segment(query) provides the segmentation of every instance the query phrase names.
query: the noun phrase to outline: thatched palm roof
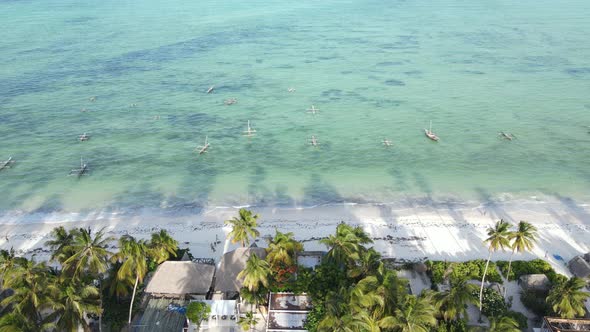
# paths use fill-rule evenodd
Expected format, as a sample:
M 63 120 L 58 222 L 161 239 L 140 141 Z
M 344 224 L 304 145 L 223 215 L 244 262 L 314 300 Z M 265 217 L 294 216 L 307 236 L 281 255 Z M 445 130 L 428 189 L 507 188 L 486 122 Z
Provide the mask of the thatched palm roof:
M 577 256 L 573 258 L 573 259 L 569 261 L 568 265 L 569 269 L 576 277 L 585 278 L 590 277 L 590 263 L 586 262 L 581 256 Z
M 206 294 L 210 289 L 215 271 L 215 267 L 211 265 L 200 264 L 189 261 L 168 261 L 161 264 L 156 271 L 146 288 L 146 293 L 169 295 L 176 296 L 190 294 Z
M 243 281 L 238 279 L 238 275 L 245 267 L 248 259 L 252 253 L 256 254 L 259 258 L 266 258 L 266 251 L 264 248 L 252 247 L 247 248 L 239 248 L 233 251 L 225 253 L 222 258 L 215 278 L 215 291 L 226 292 L 233 292 L 231 291 L 239 292 L 243 285 Z
M 550 282 L 548 278 L 545 274 L 530 274 L 528 275 L 522 275 L 519 279 L 521 287 L 525 289 L 544 290 L 548 290 L 550 286 Z

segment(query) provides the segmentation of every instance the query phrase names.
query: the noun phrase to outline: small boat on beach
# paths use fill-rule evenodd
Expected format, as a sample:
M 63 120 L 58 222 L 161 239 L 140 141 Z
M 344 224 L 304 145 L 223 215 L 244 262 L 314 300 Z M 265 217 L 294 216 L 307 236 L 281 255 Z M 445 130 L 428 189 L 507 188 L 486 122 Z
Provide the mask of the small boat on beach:
M 430 139 L 434 141 L 438 141 L 439 139 L 439 137 L 435 134 L 433 133 L 431 129 L 432 127 L 432 121 L 430 121 L 430 127 L 427 131 L 427 129 L 424 129 L 425 133 L 426 136 Z
M 11 168 L 11 166 L 10 165 L 15 162 L 12 157 L 11 155 L 8 159 L 0 164 L 0 171 L 2 170 Z
M 200 155 L 207 152 L 208 147 L 209 149 L 210 144 L 208 142 L 208 136 L 206 136 L 206 138 L 205 142 L 203 146 L 199 146 L 195 149 L 199 151 L 199 155 Z

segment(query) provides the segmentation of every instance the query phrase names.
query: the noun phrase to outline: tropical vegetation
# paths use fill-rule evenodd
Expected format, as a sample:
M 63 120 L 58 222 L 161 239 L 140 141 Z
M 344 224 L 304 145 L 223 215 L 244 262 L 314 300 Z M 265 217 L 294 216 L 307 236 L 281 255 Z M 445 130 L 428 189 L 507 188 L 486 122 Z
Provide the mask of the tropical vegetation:
M 101 321 L 107 312 L 115 307 L 109 304 L 128 297 L 133 288 L 132 298 L 129 307 L 131 318 L 133 299 L 139 284 L 147 272 L 147 267 L 151 261 L 160 263 L 176 255 L 177 243 L 164 231 L 154 234 L 151 241 L 137 240 L 130 236 L 124 236 L 119 239 L 119 251 L 115 253 L 109 251 L 116 239 L 106 235 L 104 229 L 94 231 L 90 228 L 75 228 L 68 230 L 63 227 L 57 227 L 52 232 L 46 244 L 51 250 L 50 262 L 39 262 L 33 257 L 29 259 L 15 255 L 14 250 L 0 250 L 0 275 L 2 282 L 2 289 L 10 289 L 9 295 L 0 302 L 0 331 L 77 331 L 80 327 L 86 330 L 90 329 L 87 317 L 94 317 Z M 107 325 L 116 328 L 123 325 L 111 320 Z M 113 290 L 112 294 L 118 296 L 114 301 L 109 290 Z
M 530 250 L 535 239 L 533 227 L 522 222 L 515 233 L 510 232 L 508 223 L 501 220 L 488 230 L 486 242 L 489 250 L 488 259 L 462 263 L 426 262 L 434 284 L 447 284 L 443 291 L 430 290 L 411 295 L 407 280 L 399 277 L 396 271 L 385 266 L 380 255 L 371 245 L 373 239 L 360 227 L 342 223 L 337 226 L 335 233 L 319 240 L 328 250 L 320 264 L 312 269 L 298 266 L 297 255 L 305 248 L 291 233 L 276 231 L 275 236 L 269 239 L 265 257 L 251 253 L 243 270 L 238 276 L 244 284 L 240 295 L 253 305 L 266 304 L 268 291 L 289 291 L 309 294 L 314 304 L 306 322 L 308 331 L 402 332 L 467 331 L 467 306 L 478 305 L 491 322 L 490 330 L 511 332 L 526 327 L 526 317 L 510 310 L 502 295 L 489 288 L 478 288 L 469 280 L 476 279 L 502 280 L 490 258 L 494 252 L 508 248 L 514 253 Z M 46 244 L 52 250 L 50 263 L 20 257 L 12 250 L 0 252 L 0 277 L 3 289 L 11 290 L 0 303 L 0 331 L 73 331 L 82 328 L 89 329 L 86 317 L 95 317 L 116 330 L 131 322 L 147 274 L 159 264 L 178 255 L 178 243 L 165 230 L 154 233 L 148 241 L 125 235 L 117 239 L 107 236 L 103 229 L 97 230 L 78 228 L 69 230 L 58 226 Z M 543 300 L 548 312 L 563 317 L 579 317 L 585 313 L 583 303 L 590 295 L 583 290 L 584 282 L 578 278 L 567 279 L 558 275 L 542 261 L 521 262 L 498 262 L 498 267 L 509 280 L 531 271 L 552 273 L 553 288 Z M 244 246 L 258 237 L 257 222 L 258 216 L 243 208 L 236 217 L 226 222 L 233 228 L 228 233 L 229 239 Z M 194 301 L 187 308 L 187 317 L 198 324 L 208 315 L 208 305 Z M 251 329 L 259 320 L 253 311 L 240 318 L 242 329 Z

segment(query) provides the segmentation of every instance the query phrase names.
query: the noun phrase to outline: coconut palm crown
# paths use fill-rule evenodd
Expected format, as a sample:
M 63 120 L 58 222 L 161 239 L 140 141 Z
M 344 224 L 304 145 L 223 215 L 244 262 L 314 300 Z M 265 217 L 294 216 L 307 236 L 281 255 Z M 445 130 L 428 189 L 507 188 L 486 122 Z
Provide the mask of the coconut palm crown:
M 255 238 L 260 235 L 257 229 L 257 219 L 259 218 L 259 214 L 253 215 L 252 211 L 244 209 L 239 209 L 239 217 L 234 217 L 230 220 L 225 221 L 225 224 L 232 226 L 232 230 L 227 234 L 231 239 L 232 243 L 240 242 L 243 247 L 247 246 L 250 242 L 250 237 Z
M 552 308 L 555 313 L 561 317 L 569 319 L 579 317 L 583 317 L 585 313 L 584 301 L 590 297 L 590 293 L 581 290 L 586 286 L 584 279 L 573 277 L 565 282 L 554 287 L 550 292 L 547 298 L 547 302 Z

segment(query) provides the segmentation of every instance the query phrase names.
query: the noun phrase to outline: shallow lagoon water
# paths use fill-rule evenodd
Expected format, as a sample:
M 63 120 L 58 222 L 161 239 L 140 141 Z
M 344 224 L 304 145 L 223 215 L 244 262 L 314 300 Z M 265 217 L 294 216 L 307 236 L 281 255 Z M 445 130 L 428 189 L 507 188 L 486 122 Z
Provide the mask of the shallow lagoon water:
M 248 205 L 306 206 L 344 202 L 393 202 L 410 197 L 425 197 L 435 200 L 482 201 L 549 195 L 587 201 L 590 170 L 587 165 L 590 148 L 590 20 L 589 1 L 489 1 L 478 3 L 456 0 L 432 1 L 221 1 L 199 2 L 175 1 L 0 1 L 0 159 L 16 158 L 14 168 L 0 172 L 0 210 L 4 214 L 94 211 L 134 211 L 138 209 L 193 210 L 205 206 Z M 66 176 L 82 157 L 91 165 L 91 175 L 78 179 Z M 431 122 L 441 142 L 428 142 L 422 130 Z M 194 150 L 207 136 L 211 145 L 208 153 L 198 157 Z M 248 119 L 258 134 L 252 138 L 242 136 Z M 511 142 L 499 139 L 498 131 L 512 132 L 517 138 Z M 307 143 L 312 134 L 320 139 L 318 149 Z M 92 136 L 88 142 L 77 142 L 77 136 L 85 132 Z M 312 104 L 321 109 L 316 116 L 305 113 Z M 228 107 L 223 100 L 237 97 L 237 103 Z M 394 145 L 386 149 L 380 141 L 391 139 Z M 217 87 L 212 94 L 204 93 L 212 84 Z

